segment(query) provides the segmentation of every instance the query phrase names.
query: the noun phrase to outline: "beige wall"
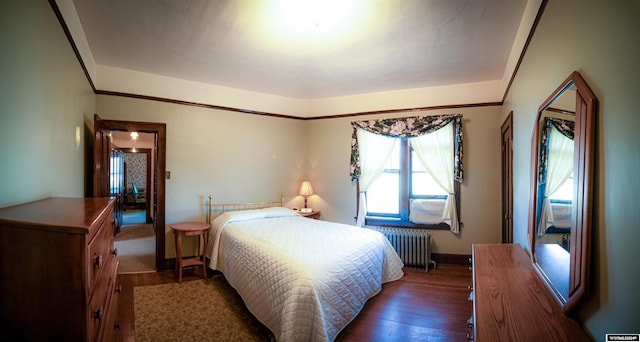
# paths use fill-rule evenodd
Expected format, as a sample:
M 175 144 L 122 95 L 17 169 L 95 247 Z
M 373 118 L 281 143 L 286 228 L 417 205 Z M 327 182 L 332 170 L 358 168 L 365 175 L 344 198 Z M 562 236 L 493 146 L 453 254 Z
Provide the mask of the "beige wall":
M 596 136 L 592 248 L 591 289 L 585 304 L 578 308 L 576 315 L 588 333 L 597 341 L 604 341 L 606 333 L 640 333 L 640 295 L 637 290 L 640 279 L 637 262 L 640 258 L 640 230 L 638 226 L 640 215 L 637 205 L 640 201 L 640 183 L 637 179 L 640 162 L 640 135 L 637 131 L 640 126 L 640 100 L 638 82 L 640 75 L 638 60 L 640 53 L 640 3 L 636 1 L 566 1 L 549 2 L 502 110 L 504 118 L 510 110 L 514 110 L 514 241 L 527 246 L 527 216 L 529 193 L 531 136 L 537 108 L 556 87 L 574 70 L 579 71 L 593 90 L 599 101 Z
M 478 107 L 453 110 L 443 110 L 420 112 L 408 112 L 391 115 L 387 114 L 329 119 L 308 121 L 308 157 L 310 162 L 309 177 L 317 194 L 309 198 L 310 204 L 314 209 L 320 209 L 324 219 L 349 224 L 355 224 L 354 218 L 356 211 L 356 185 L 350 181 L 349 172 L 351 137 L 351 122 L 359 120 L 454 113 L 463 113 L 464 155 L 463 159 L 465 174 L 461 189 L 461 219 L 464 224 L 460 234 L 454 234 L 449 231 L 433 230 L 432 252 L 451 254 L 471 254 L 471 243 L 497 243 L 501 242 L 500 199 L 500 107 Z
M 94 110 L 95 96 L 51 7 L 46 1 L 4 1 L 0 13 L 0 43 L 3 47 L 0 59 L 0 208 L 52 196 L 69 196 L 80 197 L 84 195 L 85 173 L 85 125 Z M 79 145 L 76 144 L 76 128 L 79 134 Z
M 143 100 L 101 95 L 96 98 L 96 109 L 102 119 L 167 123 L 167 151 L 166 167 L 171 173 L 171 179 L 166 180 L 166 224 L 189 220 L 204 221 L 206 209 L 205 201 L 210 193 L 214 196 L 214 203 L 225 203 L 279 200 L 279 193 L 285 193 L 289 206 L 300 205 L 302 199 L 297 194 L 299 182 L 303 180 L 308 164 L 306 150 L 306 126 L 303 120 L 269 117 Z M 166 258 L 175 257 L 173 238 L 167 225 L 166 240 Z

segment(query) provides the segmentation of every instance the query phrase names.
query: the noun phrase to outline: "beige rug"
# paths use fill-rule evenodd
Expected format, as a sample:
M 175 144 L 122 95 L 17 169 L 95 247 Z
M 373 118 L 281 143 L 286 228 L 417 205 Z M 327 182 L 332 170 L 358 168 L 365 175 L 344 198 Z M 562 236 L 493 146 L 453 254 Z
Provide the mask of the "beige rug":
M 201 280 L 152 286 L 134 287 L 134 304 L 135 338 L 136 342 L 155 341 L 274 341 L 271 332 L 254 317 L 246 308 L 238 294 L 227 282 L 222 274 L 217 274 L 206 280 Z
M 136 224 L 138 225 L 123 226 L 120 231 L 116 236 L 114 245 L 118 252 L 118 258 L 120 262 L 118 270 L 118 273 L 130 273 L 155 272 L 155 237 L 153 228 L 151 224 Z

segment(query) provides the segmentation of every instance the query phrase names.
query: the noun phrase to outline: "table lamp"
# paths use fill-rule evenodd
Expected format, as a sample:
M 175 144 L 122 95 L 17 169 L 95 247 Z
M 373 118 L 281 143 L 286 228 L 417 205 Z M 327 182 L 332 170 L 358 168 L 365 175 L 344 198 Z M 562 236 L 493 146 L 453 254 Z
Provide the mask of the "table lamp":
M 312 212 L 312 209 L 307 207 L 307 197 L 312 195 L 314 194 L 313 189 L 309 181 L 303 181 L 300 188 L 299 193 L 299 195 L 304 197 L 304 207 L 299 211 L 307 213 L 308 212 Z

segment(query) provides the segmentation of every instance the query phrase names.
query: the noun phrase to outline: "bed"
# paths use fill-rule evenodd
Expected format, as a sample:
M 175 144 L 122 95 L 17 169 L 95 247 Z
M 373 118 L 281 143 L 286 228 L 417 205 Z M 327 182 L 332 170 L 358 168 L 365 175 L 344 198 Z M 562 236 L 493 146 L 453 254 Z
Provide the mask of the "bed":
M 211 227 L 207 253 L 210 268 L 221 271 L 231 286 L 235 288 L 252 314 L 272 331 L 277 341 L 332 341 L 359 313 L 367 300 L 380 292 L 383 283 L 397 280 L 403 276 L 402 262 L 386 238 L 379 232 L 347 225 L 305 218 L 293 210 L 282 207 L 282 201 L 267 203 L 263 206 L 252 203 L 249 208 L 235 205 L 210 205 L 209 219 Z

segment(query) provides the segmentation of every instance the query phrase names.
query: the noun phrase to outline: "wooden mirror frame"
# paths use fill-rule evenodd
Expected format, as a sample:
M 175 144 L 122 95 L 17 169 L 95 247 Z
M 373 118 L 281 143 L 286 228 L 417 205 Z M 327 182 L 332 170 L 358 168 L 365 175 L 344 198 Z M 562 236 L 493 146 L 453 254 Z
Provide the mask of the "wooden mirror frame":
M 591 242 L 593 177 L 594 163 L 595 128 L 597 105 L 597 99 L 580 74 L 576 70 L 539 106 L 532 138 L 531 163 L 531 184 L 529 214 L 529 234 L 531 258 L 536 270 L 547 287 L 557 300 L 565 313 L 571 311 L 586 294 L 588 287 L 588 279 L 590 263 L 590 246 Z M 567 298 L 563 298 L 536 259 L 535 247 L 536 243 L 536 230 L 537 222 L 536 213 L 538 197 L 538 172 L 539 162 L 538 157 L 540 120 L 545 110 L 566 90 L 574 85 L 576 89 L 576 100 L 574 148 L 574 191 L 572 204 L 570 250 L 569 289 Z

